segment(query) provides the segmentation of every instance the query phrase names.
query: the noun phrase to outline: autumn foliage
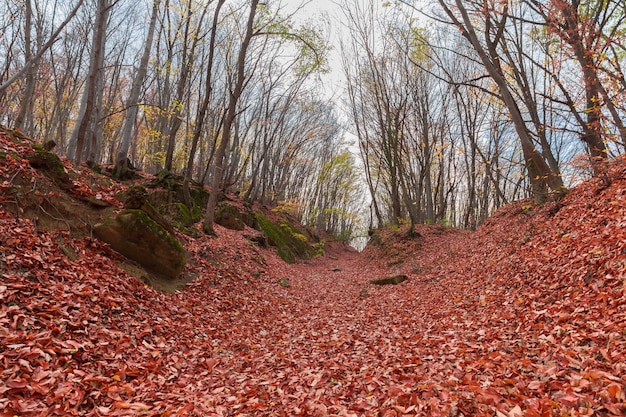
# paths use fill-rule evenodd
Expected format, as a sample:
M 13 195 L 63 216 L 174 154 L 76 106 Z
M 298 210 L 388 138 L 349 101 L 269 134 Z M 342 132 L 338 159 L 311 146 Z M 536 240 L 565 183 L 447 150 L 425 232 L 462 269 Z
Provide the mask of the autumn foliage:
M 620 416 L 626 411 L 626 160 L 616 161 L 605 176 L 577 186 L 563 200 L 538 206 L 523 201 L 503 207 L 474 233 L 438 226 L 417 226 L 418 237 L 408 238 L 405 230 L 379 231 L 375 242 L 360 254 L 345 250 L 292 266 L 282 262 L 271 249 L 254 246 L 241 233 L 215 226 L 219 238 L 179 236 L 192 256 L 185 274 L 195 279 L 182 290 L 171 294 L 159 293 L 119 268 L 120 256 L 85 232 L 80 236 L 63 230 L 43 232 L 34 218 L 25 216 L 20 205 L 27 198 L 44 200 L 60 195 L 88 194 L 115 203 L 114 195 L 121 186 L 101 186 L 67 163 L 75 187 L 67 192 L 41 187 L 48 180 L 22 157 L 31 148 L 0 135 L 0 416 L 88 415 L 93 416 L 500 416 Z M 372 286 L 369 280 L 395 274 L 405 274 L 410 278 L 400 285 Z M 41 194 L 36 198 L 17 194 L 16 184 L 25 192 Z

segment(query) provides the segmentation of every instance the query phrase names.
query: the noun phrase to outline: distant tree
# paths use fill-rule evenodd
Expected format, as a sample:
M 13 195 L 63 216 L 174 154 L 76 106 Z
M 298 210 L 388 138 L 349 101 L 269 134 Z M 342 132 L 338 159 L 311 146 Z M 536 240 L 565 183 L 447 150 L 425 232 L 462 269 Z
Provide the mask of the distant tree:
M 190 193 L 189 186 L 192 177 L 197 149 L 205 124 L 214 87 L 213 82 L 214 62 L 219 18 L 221 9 L 226 0 L 218 0 L 213 16 L 209 43 L 208 62 L 205 71 L 205 75 L 204 92 L 197 112 L 196 117 L 191 146 L 185 171 L 183 183 L 183 192 L 186 205 L 191 209 L 193 205 Z
M 334 156 L 322 166 L 316 180 L 315 193 L 310 196 L 309 203 L 310 207 L 309 211 L 310 221 L 314 226 L 318 234 L 324 231 L 343 239 L 348 240 L 352 238 L 358 226 L 358 208 L 363 203 L 361 195 L 360 178 L 353 155 L 347 151 L 343 151 Z
M 172 170 L 173 161 L 176 144 L 176 137 L 182 124 L 182 119 L 181 115 L 185 98 L 188 94 L 189 90 L 189 83 L 196 56 L 196 50 L 202 38 L 201 31 L 204 19 L 207 13 L 211 1 L 207 1 L 201 10 L 199 18 L 193 23 L 194 27 L 192 29 L 192 0 L 187 0 L 184 22 L 181 57 L 181 65 L 175 92 L 172 102 L 169 124 L 167 131 L 165 163 L 164 169 L 170 171 Z
M 366 177 L 372 200 L 372 207 L 379 225 L 389 222 L 397 225 L 402 218 L 402 199 L 400 187 L 402 174 L 400 140 L 408 103 L 408 89 L 400 88 L 395 81 L 404 75 L 399 73 L 391 41 L 387 38 L 383 38 L 384 45 L 377 45 L 375 32 L 377 23 L 374 4 L 344 3 L 342 9 L 350 30 L 349 41 L 343 45 L 344 69 L 348 84 L 348 104 L 356 131 L 362 158 L 365 162 L 366 170 Z M 379 199 L 379 190 L 384 190 L 385 196 Z M 380 49 L 387 49 L 384 55 L 380 53 Z M 388 204 L 383 209 L 383 201 Z
M 37 63 L 54 43 L 58 40 L 60 35 L 68 24 L 75 16 L 85 0 L 78 0 L 73 9 L 69 12 L 67 16 L 55 30 L 45 43 L 43 43 L 37 52 L 31 51 L 27 52 L 28 57 L 26 58 L 22 67 L 0 84 L 0 95 L 2 95 L 9 86 L 30 71 L 32 66 Z M 28 9 L 26 13 L 27 15 L 26 19 L 32 19 L 32 11 L 31 2 L 27 0 L 27 4 L 25 5 Z M 24 33 L 29 32 L 26 36 L 30 36 L 30 28 Z M 24 48 L 31 49 L 32 47 L 30 44 Z
M 211 183 L 211 191 L 203 227 L 207 233 L 214 234 L 213 225 L 214 213 L 219 193 L 223 192 L 226 186 L 225 180 L 234 174 L 233 165 L 239 161 L 238 146 L 231 147 L 232 143 L 240 141 L 239 134 L 242 123 L 240 117 L 246 110 L 238 108 L 243 95 L 253 76 L 263 69 L 266 56 L 270 63 L 269 67 L 275 67 L 272 59 L 279 60 L 270 51 L 273 46 L 275 51 L 286 50 L 283 41 L 289 41 L 291 46 L 296 48 L 296 53 L 290 56 L 287 68 L 292 67 L 295 75 L 294 88 L 302 82 L 302 78 L 324 68 L 327 48 L 325 44 L 316 31 L 306 26 L 295 28 L 289 18 L 282 17 L 278 11 L 274 12 L 269 6 L 264 4 L 258 7 L 258 1 L 252 1 L 245 31 L 240 44 L 231 79 L 227 83 L 228 95 L 219 139 L 214 150 Z M 277 189 L 282 189 L 289 171 L 283 168 L 272 180 Z M 256 44 L 254 59 L 250 59 L 249 48 L 254 37 L 260 40 Z M 287 89 L 287 96 L 294 97 L 294 89 Z M 283 71 L 280 65 L 276 65 L 280 75 Z M 232 150 L 231 155 L 226 155 L 230 148 Z M 270 176 L 277 173 L 271 171 Z M 283 78 L 279 76 L 271 78 Z

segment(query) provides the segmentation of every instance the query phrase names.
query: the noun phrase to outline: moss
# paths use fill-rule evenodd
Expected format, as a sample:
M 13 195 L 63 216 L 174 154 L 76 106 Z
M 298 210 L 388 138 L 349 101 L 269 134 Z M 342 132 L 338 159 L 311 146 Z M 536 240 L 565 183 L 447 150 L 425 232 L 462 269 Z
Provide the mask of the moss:
M 200 185 L 190 187 L 190 193 L 193 203 L 194 207 L 201 209 L 206 206 L 209 198 L 209 192 Z M 181 191 L 182 193 L 182 188 Z
M 142 210 L 134 209 L 130 209 L 121 211 L 118 217 L 128 216 L 128 219 L 133 219 L 125 224 L 137 231 L 140 231 L 146 229 L 157 235 L 167 241 L 170 246 L 181 252 L 185 251 L 183 247 L 175 237 L 150 217 L 147 213 Z
M 226 201 L 222 201 L 217 204 L 215 218 L 215 222 L 223 226 L 233 230 L 245 230 L 245 225 L 258 230 L 259 228 L 257 220 L 252 210 L 248 207 L 239 207 Z
M 190 210 L 185 204 L 181 203 L 174 203 L 174 205 L 178 211 L 180 218 L 180 224 L 185 227 L 189 227 L 197 222 L 201 219 L 202 213 L 200 206 L 195 206 Z
M 312 245 L 315 248 L 316 252 L 316 256 L 323 256 L 325 252 L 325 248 L 326 242 L 325 240 L 321 240 L 321 241 L 317 243 Z
M 102 167 L 98 164 L 94 164 L 96 163 L 92 164 L 91 164 L 89 168 L 90 168 L 92 172 L 99 174 L 102 174 L 103 172 L 103 171 Z
M 64 164 L 56 154 L 46 151 L 41 146 L 36 146 L 35 151 L 30 153 L 26 156 L 31 166 L 42 171 L 63 189 L 67 189 L 72 188 L 73 184 L 65 170 Z
M 220 202 L 217 207 L 215 215 L 215 222 L 223 226 L 232 230 L 237 230 L 241 231 L 245 229 L 245 224 L 242 218 L 242 214 L 238 208 L 232 205 L 225 202 Z
M 114 250 L 137 262 L 152 272 L 171 278 L 175 278 L 183 271 L 187 258 L 186 251 L 177 239 L 142 210 L 134 209 L 125 209 L 114 219 L 108 219 L 103 223 L 94 226 L 94 234 L 100 239 L 110 244 Z
M 165 170 L 162 170 L 157 173 L 156 177 L 149 185 L 150 188 L 162 187 L 169 190 L 174 191 L 178 185 L 182 184 L 184 178 L 169 171 Z
M 286 262 L 294 264 L 297 258 L 304 259 L 310 259 L 316 255 L 317 251 L 308 241 L 305 236 L 300 233 L 293 227 L 284 221 L 279 224 L 272 223 L 269 219 L 260 212 L 256 212 L 256 219 L 261 229 L 268 239 L 270 244 L 277 247 L 277 254 Z
M 156 188 L 161 187 L 175 193 L 175 199 L 180 202 L 184 202 L 185 200 L 183 190 L 184 177 L 165 170 L 159 172 L 154 180 L 148 184 L 148 188 Z M 205 189 L 201 183 L 191 180 L 189 190 L 193 206 L 201 208 L 205 207 L 207 204 L 209 196 L 209 192 Z

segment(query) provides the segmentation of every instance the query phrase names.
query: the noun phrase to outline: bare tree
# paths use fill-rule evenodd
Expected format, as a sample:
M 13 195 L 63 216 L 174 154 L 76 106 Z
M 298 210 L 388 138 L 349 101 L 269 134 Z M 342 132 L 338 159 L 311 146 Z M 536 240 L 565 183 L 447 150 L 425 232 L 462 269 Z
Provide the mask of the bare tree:
M 611 32 L 616 30 L 626 17 L 621 2 L 611 1 L 592 3 L 578 0 L 564 1 L 550 1 L 546 4 L 533 0 L 528 2 L 538 14 L 542 16 L 550 32 L 557 36 L 571 51 L 581 71 L 585 97 L 581 120 L 582 135 L 581 139 L 587 144 L 595 174 L 603 171 L 603 161 L 609 156 L 604 140 L 602 122 L 603 118 L 602 109 L 605 105 L 611 114 L 619 132 L 622 141 L 626 141 L 626 129 L 618 112 L 602 83 L 599 76 L 599 70 L 609 45 L 614 41 L 615 34 Z
M 192 178 L 195 158 L 199 141 L 202 134 L 213 90 L 213 77 L 216 42 L 220 12 L 226 0 L 218 0 L 213 16 L 210 39 L 209 43 L 208 62 L 206 69 L 204 92 L 204 96 L 197 112 L 191 147 L 185 172 L 183 184 L 183 192 L 186 205 L 191 209 L 193 204 L 189 189 L 189 184 Z
M 33 98 L 35 86 L 35 74 L 37 70 L 37 64 L 33 63 L 28 68 L 25 74 L 25 85 L 23 97 L 19 111 L 15 121 L 15 127 L 22 130 L 24 129 L 24 125 L 27 113 L 32 111 Z M 24 46 L 24 58 L 26 62 L 32 61 L 32 47 L 31 43 L 33 14 L 31 0 L 25 0 L 25 14 L 24 35 L 25 39 Z
M 147 34 L 142 55 L 137 72 L 134 77 L 130 93 L 126 103 L 127 113 L 120 141 L 117 150 L 113 172 L 113 177 L 121 179 L 127 177 L 128 167 L 128 154 L 130 147 L 133 129 L 135 125 L 139 107 L 139 100 L 143 83 L 146 76 L 150 57 L 158 13 L 159 0 L 154 0 Z
M 540 201 L 546 199 L 548 187 L 558 197 L 566 192 L 561 176 L 551 170 L 545 159 L 534 145 L 517 102 L 506 78 L 500 59 L 498 47 L 509 19 L 508 11 L 509 5 L 505 2 L 499 6 L 479 2 L 476 9 L 472 9 L 472 17 L 466 4 L 460 0 L 454 0 L 454 9 L 444 0 L 438 1 L 451 23 L 458 28 L 461 33 L 473 47 L 489 75 L 496 84 L 500 98 L 507 108 L 519 139 L 525 159 L 529 178 L 535 199 Z M 475 24 L 478 17 L 483 25 L 484 40 L 479 37 Z
M 101 92 L 98 88 L 104 54 L 108 17 L 111 9 L 116 4 L 118 0 L 97 0 L 96 15 L 93 31 L 92 46 L 88 73 L 81 106 L 81 113 L 72 137 L 68 153 L 68 157 L 78 164 L 82 162 L 86 151 L 86 141 L 94 128 L 95 123 L 97 123 L 95 113 L 97 97 Z
M 16 72 L 0 85 L 0 95 L 13 83 L 22 77 L 30 70 L 31 66 L 41 59 L 46 52 L 58 39 L 60 34 L 67 25 L 74 17 L 82 5 L 85 0 L 78 0 L 78 2 L 70 12 L 66 18 L 57 28 L 46 42 L 41 47 L 35 54 L 30 53 L 30 58 L 26 60 L 22 68 Z
M 250 9 L 246 25 L 245 33 L 240 46 L 238 56 L 236 63 L 236 71 L 234 83 L 230 89 L 228 104 L 225 115 L 222 133 L 222 139 L 216 152 L 213 176 L 210 195 L 207 205 L 205 218 L 203 224 L 203 228 L 206 233 L 215 234 L 213 226 L 218 197 L 222 183 L 223 167 L 224 157 L 229 141 L 236 113 L 238 102 L 243 90 L 246 77 L 246 58 L 249 46 L 254 34 L 254 22 L 259 2 L 259 0 L 251 0 Z

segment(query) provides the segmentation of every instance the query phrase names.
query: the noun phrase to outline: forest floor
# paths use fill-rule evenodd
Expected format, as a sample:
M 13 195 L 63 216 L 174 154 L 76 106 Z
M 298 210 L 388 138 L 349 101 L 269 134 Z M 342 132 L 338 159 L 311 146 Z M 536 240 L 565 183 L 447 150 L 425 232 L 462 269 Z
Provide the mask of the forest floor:
M 290 266 L 270 249 L 255 247 L 241 233 L 216 226 L 218 238 L 180 236 L 191 256 L 186 275 L 196 278 L 174 294 L 160 293 L 120 269 L 120 256 L 90 236 L 74 236 L 63 230 L 42 230 L 40 220 L 18 207 L 27 197 L 16 198 L 17 172 L 43 205 L 47 199 L 58 198 L 60 191 L 40 189 L 44 178 L 21 158 L 8 157 L 8 142 L 0 141 L 6 154 L 0 161 L 2 188 L 0 214 L 0 416 L 88 415 L 93 416 L 524 416 L 622 416 L 626 410 L 626 161 L 615 162 L 605 180 L 592 180 L 574 188 L 565 199 L 538 206 L 523 201 L 504 207 L 473 233 L 439 226 L 419 226 L 416 237 L 408 238 L 405 230 L 381 230 L 361 254 L 332 242 L 324 256 Z M 66 165 L 79 191 L 107 200 L 119 187 L 97 183 L 86 171 Z M 397 285 L 374 286 L 370 280 L 405 273 L 409 280 Z

